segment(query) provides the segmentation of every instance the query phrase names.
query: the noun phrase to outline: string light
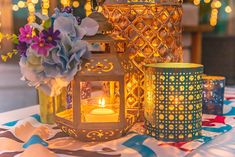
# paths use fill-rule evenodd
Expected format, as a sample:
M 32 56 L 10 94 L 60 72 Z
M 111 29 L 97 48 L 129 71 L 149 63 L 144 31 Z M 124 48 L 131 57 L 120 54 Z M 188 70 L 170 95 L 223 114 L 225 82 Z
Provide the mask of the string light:
M 79 3 L 78 1 L 73 1 L 73 4 L 72 4 L 74 8 L 78 8 L 80 4 Z
M 25 3 L 26 2 L 21 1 L 20 0 L 17 4 L 19 8 L 24 8 L 26 6 Z
M 84 8 L 86 11 L 86 16 L 90 15 L 92 12 L 91 4 L 90 0 L 88 0 L 85 5 Z
M 34 13 L 35 15 L 35 4 L 31 2 L 33 1 L 31 0 L 27 0 L 27 5 L 29 13 L 28 20 L 27 18 L 28 22 L 29 23 L 33 23 L 35 20 L 36 19 Z
M 70 6 L 70 0 L 61 0 L 61 3 L 63 7 Z
M 12 50 L 12 51 L 5 54 L 1 54 L 0 57 L 0 59 L 4 62 L 8 61 L 6 60 L 13 57 L 12 56 L 17 54 L 19 52 L 15 49 Z M 2 38 L 3 39 L 10 40 L 14 41 L 13 40 L 16 38 L 18 37 L 14 34 L 10 35 L 12 34 L 4 34 L 0 32 L 0 47 L 1 45 Z M 1 50 L 1 47 L 0 48 Z
M 50 0 L 42 0 L 42 14 L 44 15 L 48 15 L 48 11 L 50 6 L 49 1 Z
M 196 5 L 200 5 L 200 0 L 195 0 L 192 2 Z
M 34 4 L 37 4 L 38 2 L 38 0 L 32 0 L 33 5 Z
M 212 1 L 210 0 L 204 0 L 204 3 L 210 3 Z
M 34 0 L 28 1 L 28 0 L 25 2 L 21 0 L 20 1 L 19 0 L 17 4 L 13 4 L 12 6 L 12 10 L 15 11 L 19 11 L 20 9 L 27 8 L 32 4 L 30 3 L 34 4 L 34 7 L 38 2 L 39 4 L 39 0 Z
M 221 1 L 219 4 L 218 2 L 220 1 L 214 0 L 213 0 L 211 4 L 211 8 L 212 8 L 211 12 L 210 23 L 211 26 L 216 26 L 217 25 L 218 17 L 218 11 L 219 13 L 218 8 L 222 7 L 221 6 Z
M 13 11 L 18 11 L 19 9 L 18 5 L 15 5 L 15 3 L 12 7 Z
M 226 6 L 225 9 L 226 14 L 227 13 L 231 13 L 232 12 L 232 8 L 230 6 Z
M 223 4 L 221 0 L 203 0 L 203 2 L 210 5 L 211 7 L 210 23 L 211 26 L 216 26 L 218 21 L 218 18 L 219 10 L 222 6 Z M 224 11 L 229 14 L 230 12 L 231 14 L 232 10 L 231 5 L 230 7 L 229 5 L 225 7 Z M 194 5 L 200 5 L 202 0 L 193 0 Z

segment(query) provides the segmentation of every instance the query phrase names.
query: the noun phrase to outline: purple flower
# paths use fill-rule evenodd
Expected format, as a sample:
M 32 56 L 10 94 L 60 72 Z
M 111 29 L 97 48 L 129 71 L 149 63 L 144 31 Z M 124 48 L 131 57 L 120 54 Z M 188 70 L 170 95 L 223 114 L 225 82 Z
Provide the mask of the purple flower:
M 58 30 L 57 29 L 54 33 L 53 30 L 53 28 L 52 27 L 47 30 L 49 31 L 43 30 L 42 32 L 42 36 L 46 42 L 51 44 L 55 46 L 57 45 L 57 42 L 56 41 L 60 40 L 59 35 L 60 35 L 60 31 Z
M 76 19 L 78 23 L 78 25 L 80 25 L 82 21 L 81 17 L 77 16 L 79 17 L 76 17 Z
M 42 34 L 40 34 L 38 38 L 38 36 L 35 36 L 33 39 L 34 42 L 31 46 L 31 48 L 35 50 L 36 52 L 37 50 L 37 53 L 44 56 L 48 56 L 49 49 L 50 49 L 54 46 L 51 44 L 46 42 L 44 38 L 42 38 Z
M 33 29 L 29 26 L 31 25 L 26 24 L 28 25 L 24 25 L 26 26 L 20 28 L 20 32 L 19 39 L 20 42 L 31 43 L 33 38 L 32 31 L 33 33 Z
M 26 52 L 28 48 L 28 47 L 27 43 L 23 42 L 18 42 L 20 43 L 16 46 L 18 51 L 21 55 L 26 56 Z
M 72 7 L 68 6 L 67 6 L 63 8 L 62 13 L 73 13 L 73 11 Z

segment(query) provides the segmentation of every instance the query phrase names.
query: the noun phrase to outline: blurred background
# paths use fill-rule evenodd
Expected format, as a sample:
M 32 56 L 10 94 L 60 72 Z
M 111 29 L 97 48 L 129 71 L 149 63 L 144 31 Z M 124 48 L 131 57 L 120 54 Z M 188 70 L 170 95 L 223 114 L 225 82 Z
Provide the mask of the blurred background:
M 220 75 L 226 76 L 227 85 L 230 86 L 235 85 L 235 0 L 184 0 L 183 9 L 184 7 L 183 19 L 182 23 L 183 29 L 183 52 L 184 62 L 202 63 L 205 67 L 205 74 Z M 18 29 L 27 23 L 30 23 L 36 20 L 34 13 L 37 12 L 41 12 L 46 15 L 50 14 L 51 15 L 56 7 L 61 8 L 65 6 L 73 6 L 75 14 L 84 17 L 91 13 L 91 6 L 89 1 L 85 0 L 0 0 L 0 57 L 4 61 L 0 61 L 0 113 L 23 107 L 34 105 L 38 103 L 36 90 L 27 86 L 24 82 L 20 80 L 21 76 L 18 65 L 19 56 L 15 55 L 12 56 L 12 52 L 13 46 L 10 41 L 5 39 L 10 38 L 9 34 L 19 34 Z

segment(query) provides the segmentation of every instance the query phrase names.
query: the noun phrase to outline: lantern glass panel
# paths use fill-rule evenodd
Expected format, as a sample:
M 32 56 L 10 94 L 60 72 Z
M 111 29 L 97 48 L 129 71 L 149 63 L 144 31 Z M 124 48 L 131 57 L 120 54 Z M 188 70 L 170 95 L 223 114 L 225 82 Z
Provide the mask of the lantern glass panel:
M 63 90 L 67 92 L 63 92 L 62 94 L 66 99 L 66 105 L 63 106 L 65 106 L 62 110 L 58 110 L 54 109 L 57 111 L 56 116 L 60 118 L 64 119 L 71 122 L 73 121 L 73 104 L 72 99 L 73 101 L 72 94 L 72 83 L 71 83 L 66 87 L 68 88 Z
M 81 106 L 81 114 L 82 112 L 81 122 L 95 123 L 104 122 L 119 122 L 120 120 L 119 116 L 120 106 L 119 82 L 117 81 L 88 81 L 84 82 L 80 82 L 80 90 L 81 96 L 80 94 Z

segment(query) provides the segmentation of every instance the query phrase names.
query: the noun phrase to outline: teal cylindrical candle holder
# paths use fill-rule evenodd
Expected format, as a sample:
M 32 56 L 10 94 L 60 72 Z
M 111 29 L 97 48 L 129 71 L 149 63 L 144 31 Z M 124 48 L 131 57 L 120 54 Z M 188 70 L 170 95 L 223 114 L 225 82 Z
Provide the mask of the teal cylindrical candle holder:
M 202 82 L 203 66 L 198 64 L 186 63 L 161 63 L 157 64 L 150 64 L 146 65 L 145 82 L 145 86 L 146 90 L 145 97 L 144 109 L 146 134 L 154 137 L 159 140 L 180 142 L 181 141 L 188 141 L 197 138 L 200 134 L 201 130 L 202 108 Z

